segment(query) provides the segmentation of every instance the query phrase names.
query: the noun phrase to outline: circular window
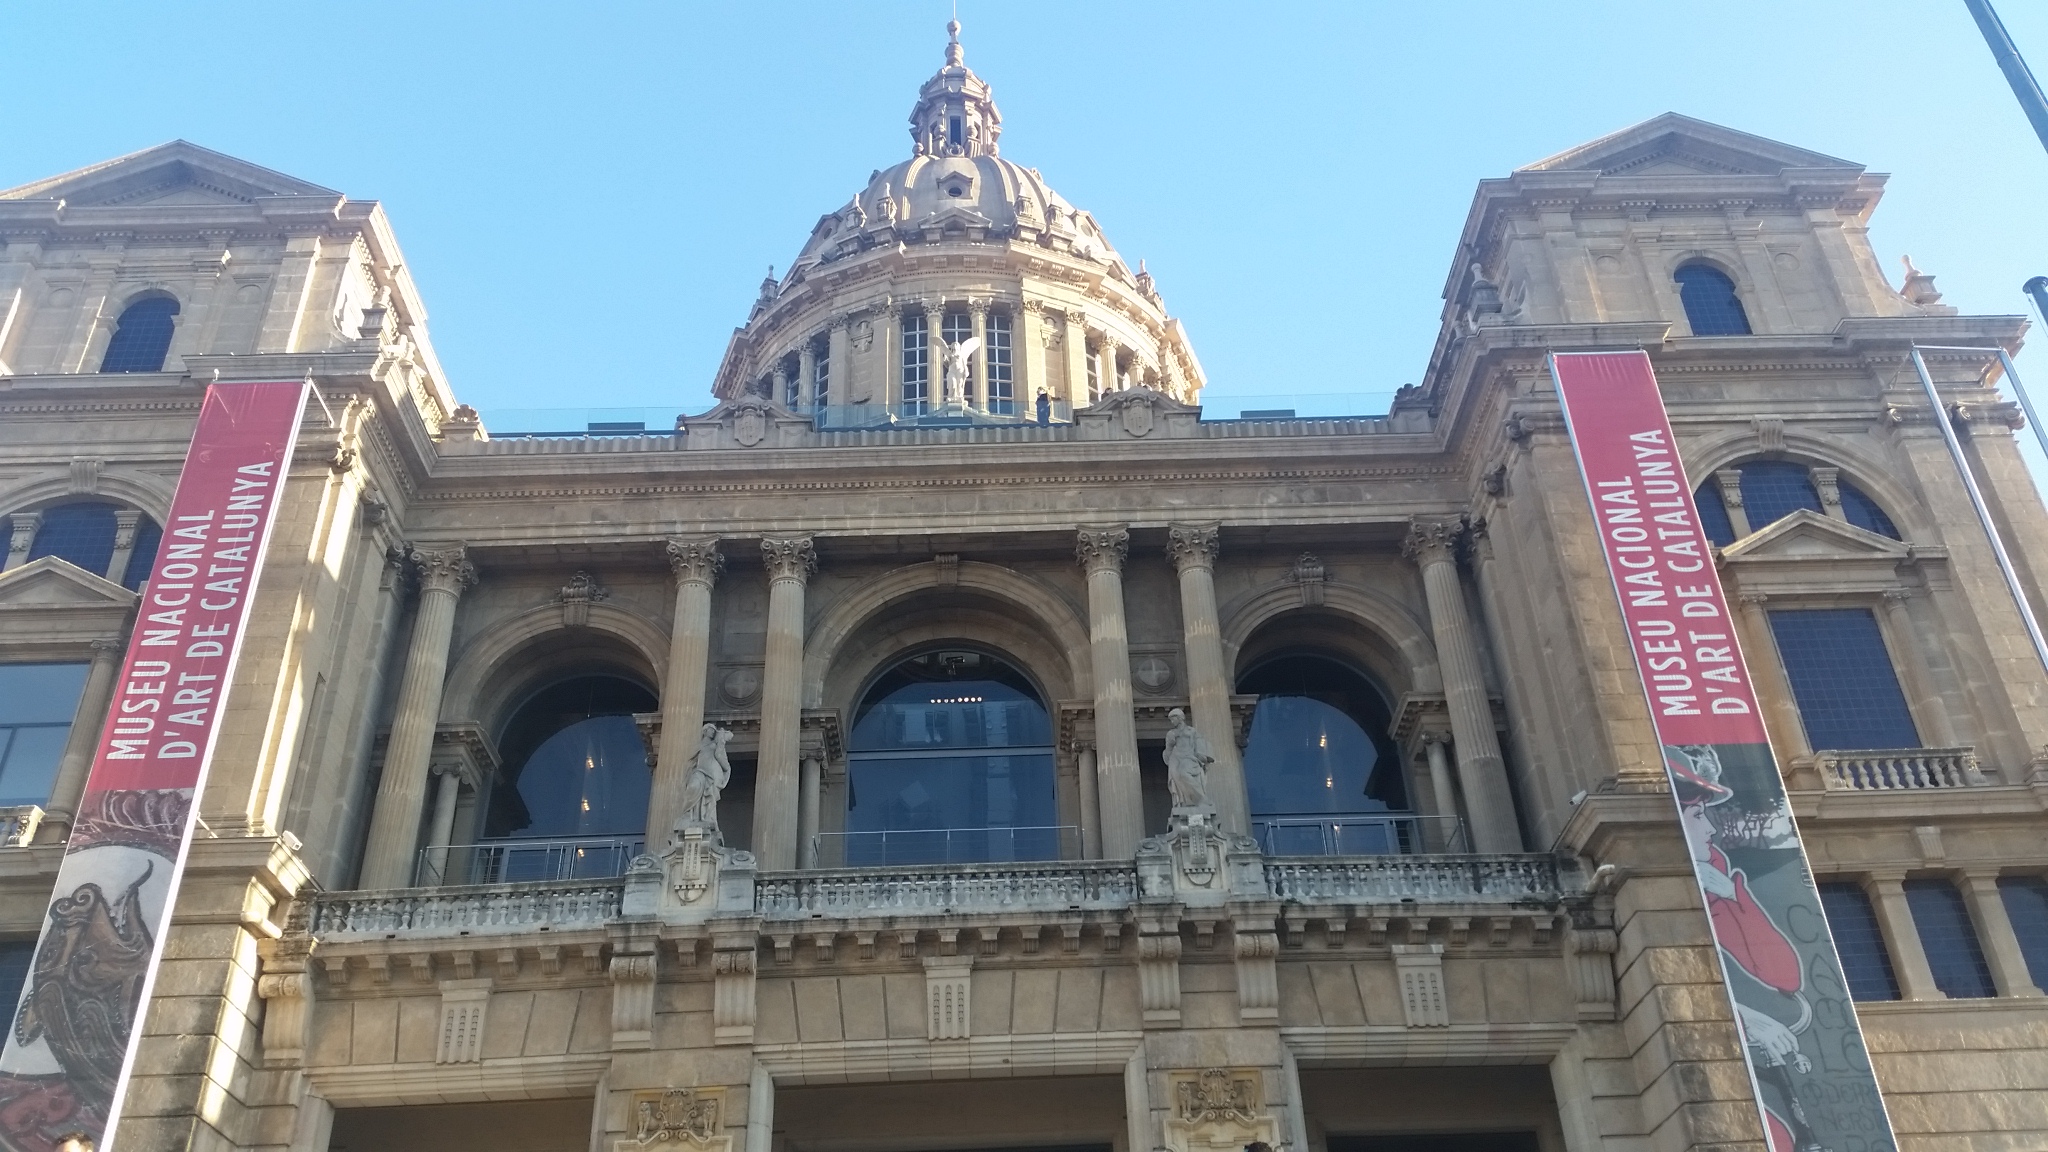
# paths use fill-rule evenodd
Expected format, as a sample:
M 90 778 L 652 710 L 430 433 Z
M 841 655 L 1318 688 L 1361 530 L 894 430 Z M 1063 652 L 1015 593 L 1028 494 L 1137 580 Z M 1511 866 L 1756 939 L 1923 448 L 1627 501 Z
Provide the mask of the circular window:
M 959 185 L 948 186 L 947 192 L 949 196 L 957 198 L 966 196 L 966 191 L 964 187 Z

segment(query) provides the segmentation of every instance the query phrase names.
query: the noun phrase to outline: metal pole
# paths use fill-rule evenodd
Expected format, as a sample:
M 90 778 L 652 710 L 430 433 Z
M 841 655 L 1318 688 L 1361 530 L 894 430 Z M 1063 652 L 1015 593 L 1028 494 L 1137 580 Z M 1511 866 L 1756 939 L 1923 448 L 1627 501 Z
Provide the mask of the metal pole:
M 1997 63 L 2044 146 L 2048 149 L 2048 98 L 2035 80 L 2001 21 L 1992 8 L 1989 0 L 1964 0 L 1981 31 Z
M 1997 561 L 2040 661 L 2048 670 L 2048 642 L 2026 596 L 2019 577 L 1994 521 L 1951 421 L 1947 407 L 1942 401 L 1925 363 L 1919 345 L 1911 348 L 1911 358 L 1931 404 L 1935 423 L 1941 431 L 1983 529 L 1986 533 Z
M 2001 347 L 1997 352 L 2015 397 L 2021 405 L 2027 419 L 2028 424 L 2044 453 L 2048 455 L 2048 427 L 2043 426 L 2007 352 Z

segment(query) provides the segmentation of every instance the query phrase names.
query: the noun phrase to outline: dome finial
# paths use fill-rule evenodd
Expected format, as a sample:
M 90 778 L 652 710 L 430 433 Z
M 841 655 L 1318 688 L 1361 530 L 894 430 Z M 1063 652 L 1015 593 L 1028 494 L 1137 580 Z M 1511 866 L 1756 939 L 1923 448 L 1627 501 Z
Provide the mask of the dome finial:
M 946 49 L 946 61 L 948 65 L 961 65 L 964 61 L 964 51 L 959 39 L 961 24 L 956 18 L 948 22 L 947 28 L 949 39 L 949 43 Z

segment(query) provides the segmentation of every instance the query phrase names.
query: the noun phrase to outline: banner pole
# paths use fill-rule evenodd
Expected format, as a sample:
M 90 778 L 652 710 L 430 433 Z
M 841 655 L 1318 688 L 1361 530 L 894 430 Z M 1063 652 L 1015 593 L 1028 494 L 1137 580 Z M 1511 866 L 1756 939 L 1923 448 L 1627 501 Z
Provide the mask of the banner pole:
M 2048 641 L 2026 595 L 2023 585 L 1989 509 L 1945 406 L 1925 364 L 1920 346 L 1913 345 L 1909 354 L 1930 403 L 1936 424 L 1941 432 L 1981 525 L 1989 540 L 1996 560 L 2044 670 L 2048 670 Z M 2004 360 L 2004 354 L 2001 348 L 1998 355 Z

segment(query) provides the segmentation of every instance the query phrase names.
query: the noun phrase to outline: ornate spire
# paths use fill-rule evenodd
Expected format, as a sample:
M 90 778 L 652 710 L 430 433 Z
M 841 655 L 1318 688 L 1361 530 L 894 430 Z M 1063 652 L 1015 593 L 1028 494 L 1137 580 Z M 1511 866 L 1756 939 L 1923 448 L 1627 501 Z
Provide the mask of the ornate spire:
M 995 106 L 990 87 L 964 65 L 964 50 L 959 40 L 960 23 L 955 19 L 947 24 L 949 39 L 945 52 L 946 65 L 920 88 L 919 98 L 910 115 L 910 128 L 917 154 L 938 157 L 996 155 L 1001 118 Z

